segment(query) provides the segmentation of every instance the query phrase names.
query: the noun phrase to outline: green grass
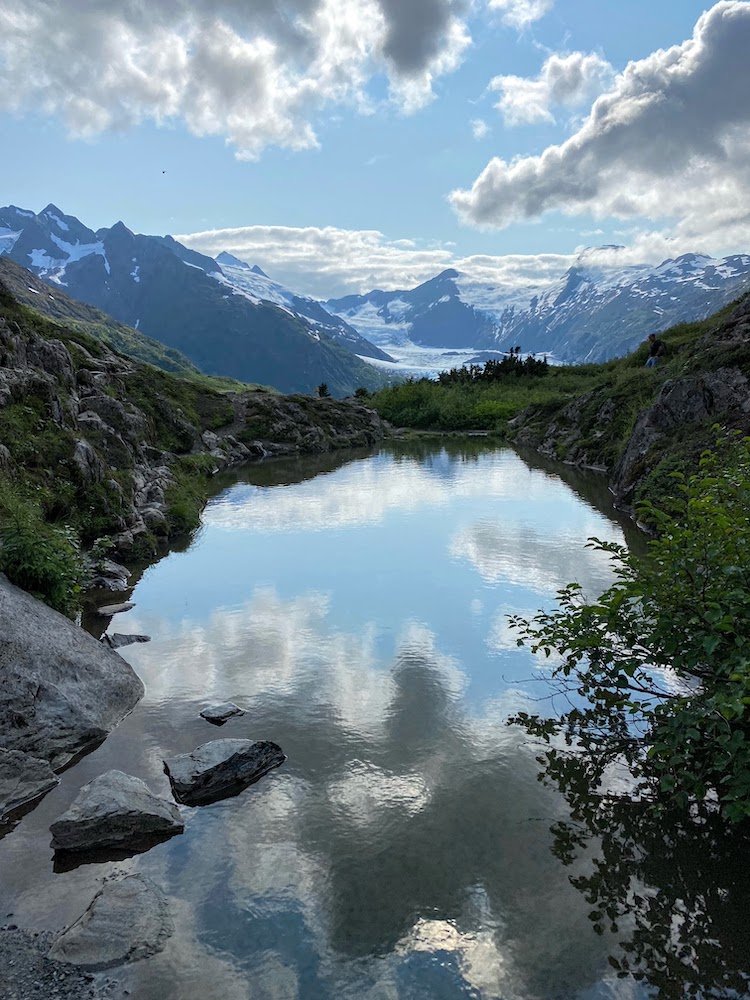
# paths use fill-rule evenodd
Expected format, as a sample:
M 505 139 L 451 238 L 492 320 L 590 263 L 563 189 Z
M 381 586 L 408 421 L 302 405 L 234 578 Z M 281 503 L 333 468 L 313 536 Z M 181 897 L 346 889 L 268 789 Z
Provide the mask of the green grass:
M 730 365 L 750 375 L 750 345 L 714 341 L 711 336 L 736 308 L 736 301 L 706 320 L 680 324 L 659 335 L 669 349 L 665 362 L 655 369 L 646 369 L 647 348 L 644 344 L 627 357 L 596 365 L 551 366 L 543 372 L 526 375 L 506 374 L 496 381 L 446 385 L 428 379 L 410 380 L 370 395 L 369 404 L 394 426 L 436 431 L 487 430 L 504 436 L 509 433 L 508 423 L 523 412 L 526 426 L 541 433 L 554 421 L 565 428 L 565 405 L 577 399 L 584 410 L 580 424 L 591 429 L 591 437 L 581 443 L 591 449 L 602 465 L 611 466 L 627 441 L 639 412 L 650 403 L 666 380 Z M 603 407 L 610 415 L 606 435 L 599 435 Z

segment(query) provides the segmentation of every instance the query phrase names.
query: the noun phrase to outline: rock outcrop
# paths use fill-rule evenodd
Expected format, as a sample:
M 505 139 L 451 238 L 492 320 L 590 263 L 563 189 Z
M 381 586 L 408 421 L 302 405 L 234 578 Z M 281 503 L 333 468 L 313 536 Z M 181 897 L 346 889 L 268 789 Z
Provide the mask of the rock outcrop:
M 140 873 L 107 879 L 84 913 L 57 937 L 47 956 L 55 961 L 68 963 L 93 971 L 103 970 L 148 957 L 162 951 L 174 928 L 167 901 L 161 889 Z
M 185 826 L 176 804 L 153 794 L 142 780 L 117 770 L 111 770 L 99 776 L 83 787 L 70 807 L 50 828 L 52 836 L 51 847 L 58 851 L 78 851 L 108 848 L 137 849 L 146 843 L 181 833 Z
M 12 818 L 52 789 L 59 780 L 52 770 L 48 762 L 17 750 L 8 750 L 0 748 L 0 825 Z
M 70 762 L 77 754 L 103 740 L 109 731 L 128 713 L 143 695 L 143 685 L 126 661 L 63 616 L 11 584 L 0 574 L 0 746 L 46 760 L 55 771 Z
M 221 739 L 204 744 L 191 753 L 174 757 L 164 761 L 165 770 L 169 777 L 174 795 L 178 801 L 188 805 L 203 805 L 236 794 L 271 770 L 281 765 L 286 758 L 279 746 L 273 742 L 236 739 Z

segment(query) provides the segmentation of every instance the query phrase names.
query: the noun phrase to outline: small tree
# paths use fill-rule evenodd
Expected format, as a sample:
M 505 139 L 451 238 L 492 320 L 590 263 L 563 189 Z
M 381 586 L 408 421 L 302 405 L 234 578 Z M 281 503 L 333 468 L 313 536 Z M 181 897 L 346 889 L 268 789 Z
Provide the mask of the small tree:
M 327 383 L 323 382 L 317 386 L 317 393 L 319 398 L 325 398 L 330 397 L 330 392 Z
M 625 764 L 634 778 L 636 794 L 654 810 L 669 806 L 683 809 L 715 797 L 726 819 L 737 821 L 750 816 L 750 439 L 731 438 L 702 456 L 697 472 L 689 476 L 675 473 L 676 496 L 662 510 L 644 504 L 644 512 L 660 533 L 641 558 L 616 544 L 592 540 L 591 546 L 612 555 L 617 581 L 593 604 L 584 601 L 578 584 L 567 585 L 559 594 L 559 609 L 528 620 L 511 618 L 523 642 L 548 656 L 555 651 L 562 659 L 552 672 L 569 700 L 570 709 L 555 719 L 520 712 L 513 721 L 544 742 L 543 775 L 571 797 L 578 788 L 596 792 L 609 765 Z
M 366 387 L 360 386 L 355 389 L 354 394 L 355 398 L 362 399 L 366 399 L 370 397 L 370 391 Z

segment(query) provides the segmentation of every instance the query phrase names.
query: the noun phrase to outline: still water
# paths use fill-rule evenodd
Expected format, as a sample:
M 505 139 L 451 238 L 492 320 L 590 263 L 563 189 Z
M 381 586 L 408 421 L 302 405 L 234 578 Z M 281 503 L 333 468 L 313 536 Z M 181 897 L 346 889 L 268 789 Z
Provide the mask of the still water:
M 602 485 L 525 463 L 514 451 L 467 444 L 387 447 L 375 453 L 267 463 L 248 468 L 209 502 L 201 529 L 184 551 L 174 551 L 144 573 L 133 591 L 134 611 L 116 617 L 109 630 L 148 633 L 153 642 L 122 650 L 146 685 L 146 697 L 103 745 L 62 776 L 61 784 L 0 843 L 0 899 L 21 926 L 56 928 L 80 915 L 106 873 L 141 870 L 166 890 L 177 929 L 162 954 L 116 974 L 136 998 L 479 998 L 593 998 L 637 996 L 634 987 L 613 979 L 607 960 L 611 942 L 591 931 L 586 905 L 550 852 L 549 824 L 565 812 L 560 798 L 537 783 L 533 748 L 504 723 L 510 711 L 550 705 L 545 664 L 517 645 L 504 616 L 551 606 L 557 589 L 574 578 L 594 597 L 612 580 L 606 558 L 584 546 L 590 536 L 623 542 L 623 526 L 603 501 L 591 502 Z M 186 832 L 138 857 L 53 873 L 48 828 L 85 782 L 112 766 L 140 776 L 156 791 L 169 794 L 161 759 L 219 737 L 270 739 L 282 745 L 287 763 L 238 796 L 210 806 L 185 809 Z M 213 700 L 233 700 L 248 711 L 218 731 L 199 718 L 200 707 Z

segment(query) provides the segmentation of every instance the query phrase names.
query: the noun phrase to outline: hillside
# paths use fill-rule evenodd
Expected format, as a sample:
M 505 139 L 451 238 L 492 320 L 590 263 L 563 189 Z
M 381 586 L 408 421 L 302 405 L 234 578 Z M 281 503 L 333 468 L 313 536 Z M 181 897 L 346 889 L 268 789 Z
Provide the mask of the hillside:
M 266 455 L 324 451 L 373 444 L 383 433 L 378 415 L 363 405 L 305 396 L 285 396 L 258 389 L 226 391 L 203 376 L 180 377 L 126 356 L 81 329 L 45 316 L 19 301 L 7 283 L 0 282 L 0 570 L 22 586 L 34 591 L 34 574 L 55 575 L 61 553 L 76 543 L 128 560 L 151 557 L 166 538 L 194 527 L 209 490 L 209 477 L 220 469 Z
M 190 250 L 170 237 L 136 235 L 121 222 L 95 232 L 51 204 L 38 214 L 12 206 L 0 209 L 0 254 L 29 269 L 48 284 L 112 316 L 118 321 L 183 354 L 204 373 L 271 385 L 285 392 L 311 392 L 324 381 L 335 396 L 349 395 L 359 386 L 374 388 L 384 384 L 384 377 L 350 350 L 341 322 L 332 318 L 328 328 L 282 304 L 262 299 L 231 283 L 216 260 Z
M 628 357 L 603 364 L 555 367 L 521 361 L 447 372 L 438 382 L 422 380 L 387 389 L 373 396 L 371 402 L 384 418 L 397 426 L 431 430 L 487 429 L 555 460 L 606 471 L 617 502 L 630 509 L 642 498 L 658 496 L 671 488 L 669 472 L 688 466 L 715 439 L 714 425 L 750 434 L 750 299 L 750 295 L 701 322 L 678 325 L 661 335 L 668 349 L 664 362 L 656 368 L 644 368 L 647 352 L 645 344 Z
M 364 295 L 351 295 L 324 303 L 331 312 L 338 314 L 363 334 L 382 346 L 406 343 L 435 348 L 471 348 L 497 350 L 520 344 L 525 352 L 547 353 L 565 362 L 600 362 L 629 353 L 650 332 L 664 330 L 679 322 L 703 320 L 750 288 L 750 254 L 717 259 L 691 253 L 655 266 L 614 266 L 601 263 L 618 250 L 606 247 L 582 252 L 574 266 L 552 284 L 528 282 L 522 286 L 477 279 L 451 268 L 413 289 L 397 291 L 374 291 Z

